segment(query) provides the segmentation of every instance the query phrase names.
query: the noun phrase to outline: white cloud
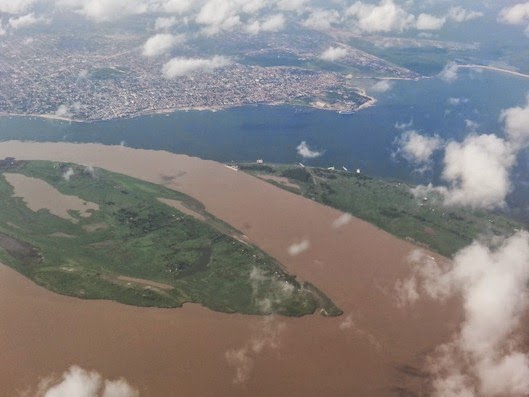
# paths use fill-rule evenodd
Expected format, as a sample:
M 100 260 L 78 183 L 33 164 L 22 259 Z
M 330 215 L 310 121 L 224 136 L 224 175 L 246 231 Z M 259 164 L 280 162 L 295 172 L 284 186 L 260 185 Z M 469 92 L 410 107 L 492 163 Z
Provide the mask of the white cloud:
M 515 25 L 525 24 L 525 23 L 529 22 L 529 2 L 522 3 L 516 4 L 512 6 L 503 8 L 500 12 L 499 16 L 499 20 L 504 23 Z
M 468 102 L 468 99 L 466 98 L 450 97 L 447 101 L 448 104 L 452 106 L 457 106 Z
M 332 62 L 338 60 L 342 59 L 347 56 L 348 52 L 346 48 L 340 47 L 332 47 L 332 46 L 328 48 L 318 57 L 323 60 Z
M 68 0 L 64 2 L 67 4 L 77 12 L 85 17 L 97 22 L 108 21 L 131 15 L 142 14 L 148 11 L 148 7 L 147 3 L 141 0 L 78 0 L 68 1 Z
M 259 329 L 242 347 L 229 350 L 224 354 L 228 364 L 235 368 L 235 375 L 233 381 L 236 384 L 243 384 L 249 379 L 255 362 L 263 351 L 268 350 L 277 350 L 280 346 L 281 340 L 281 336 L 286 328 L 285 322 L 278 322 L 274 316 L 268 316 L 262 320 Z
M 416 28 L 419 30 L 437 30 L 441 29 L 444 25 L 446 21 L 446 17 L 436 17 L 432 15 L 422 13 L 417 17 L 416 24 Z
M 297 147 L 297 152 L 301 157 L 309 159 L 319 157 L 324 153 L 320 151 L 311 150 L 305 141 L 302 141 Z
M 183 36 L 178 36 L 165 33 L 157 34 L 149 38 L 144 44 L 142 54 L 147 57 L 152 57 L 161 55 L 167 52 L 178 43 L 183 42 Z
M 331 28 L 333 24 L 339 23 L 340 19 L 340 14 L 336 10 L 328 9 L 322 9 L 318 8 L 312 10 L 307 18 L 302 23 L 305 27 L 318 30 L 327 30 Z
M 490 209 L 504 206 L 506 198 L 512 188 L 510 177 L 510 173 L 515 163 L 518 153 L 529 145 L 529 96 L 524 107 L 512 107 L 501 112 L 500 120 L 504 122 L 505 139 L 489 134 L 468 136 L 463 142 L 451 142 L 445 147 L 444 166 L 442 174 L 443 179 L 448 182 L 449 187 L 442 187 L 420 186 L 412 191 L 417 195 L 425 195 L 430 191 L 434 191 L 443 196 L 445 205 L 458 205 Z M 474 121 L 464 120 L 468 129 L 475 130 L 478 126 Z M 408 141 L 404 140 L 404 145 Z
M 277 5 L 280 10 L 287 11 L 297 11 L 299 12 L 304 10 L 306 5 L 309 0 L 278 0 Z
M 463 9 L 465 8 L 458 6 L 450 8 L 448 14 L 448 18 L 455 22 L 459 22 L 459 23 L 471 20 L 482 17 L 484 13 L 470 10 Z
M 1 19 L 0 21 L 0 36 L 2 36 L 6 34 L 7 32 L 3 26 L 2 23 Z
M 446 82 L 451 83 L 457 80 L 458 78 L 458 65 L 454 62 L 449 62 L 439 74 L 439 78 Z
M 41 17 L 36 17 L 34 13 L 30 13 L 19 17 L 11 17 L 8 22 L 9 26 L 13 29 L 17 29 L 26 28 L 34 24 L 48 22 L 47 18 Z
M 510 142 L 519 147 L 525 147 L 529 145 L 529 96 L 527 96 L 525 107 L 515 107 L 503 110 L 499 119 L 504 122 L 506 135 Z
M 523 231 L 517 233 L 492 249 L 481 243 L 475 242 L 457 253 L 452 262 L 440 265 L 432 258 L 424 254 L 415 254 L 412 261 L 414 266 L 411 278 L 417 285 L 416 289 L 435 299 L 445 299 L 451 296 L 461 296 L 463 301 L 464 319 L 459 330 L 453 337 L 452 341 L 439 347 L 434 355 L 430 357 L 429 367 L 434 377 L 434 397 L 459 396 L 477 397 L 520 396 L 529 394 L 529 359 L 526 353 L 520 350 L 520 338 L 523 334 L 522 320 L 527 314 L 529 307 L 529 291 L 526 286 L 529 281 L 529 233 Z
M 63 104 L 64 105 L 60 105 L 54 114 L 59 117 L 69 118 L 73 116 L 72 115 L 68 106 Z
M 211 35 L 224 31 L 230 31 L 242 25 L 243 16 L 256 16 L 261 9 L 266 6 L 265 2 L 258 0 L 250 0 L 246 1 L 240 0 L 233 0 L 229 1 L 221 0 L 208 0 L 200 9 L 195 19 L 197 23 L 204 26 L 204 33 Z
M 262 21 L 254 21 L 246 26 L 247 31 L 252 34 L 257 34 L 263 31 L 266 32 L 275 32 L 279 31 L 283 29 L 285 24 L 285 17 L 281 14 L 276 14 L 270 16 Z
M 405 280 L 397 280 L 395 287 L 396 296 L 397 302 L 396 302 L 398 307 L 403 307 L 409 304 L 412 304 L 419 300 L 420 296 L 418 291 L 417 280 L 415 277 L 411 277 Z
M 437 30 L 442 28 L 446 21 L 446 17 L 439 17 L 426 13 L 422 13 L 417 16 L 408 12 L 402 7 L 394 2 L 394 0 L 381 0 L 378 5 L 357 1 L 346 10 L 346 15 L 353 18 L 357 28 L 361 31 L 369 33 L 384 32 L 402 32 L 409 29 L 428 30 Z
M 71 177 L 75 175 L 75 174 L 74 170 L 70 167 L 63 173 L 62 177 L 67 181 L 69 181 Z
M 464 121 L 465 123 L 466 129 L 472 132 L 476 132 L 479 127 L 479 123 L 469 119 L 465 119 Z
M 378 32 L 401 32 L 410 28 L 414 25 L 415 21 L 414 15 L 408 13 L 403 9 L 394 3 L 393 0 L 383 0 L 377 5 L 368 4 L 358 1 L 348 8 L 346 12 L 347 15 L 354 18 L 359 29 L 365 32 L 371 33 Z
M 371 86 L 371 91 L 378 93 L 382 93 L 387 92 L 392 89 L 393 85 L 391 81 L 389 80 L 380 80 Z
M 172 16 L 173 17 L 158 17 L 155 22 L 155 27 L 154 25 L 155 30 L 164 30 L 169 29 L 178 23 L 178 21 L 176 17 Z
M 165 12 L 170 13 L 182 14 L 188 11 L 192 8 L 193 4 L 193 0 L 163 0 L 160 9 Z
M 436 135 L 434 136 L 425 136 L 421 135 L 415 131 L 411 130 L 404 133 L 402 135 L 398 142 L 400 147 L 400 150 L 405 158 L 414 163 L 427 163 L 435 151 L 441 149 L 443 142 L 441 138 Z
M 412 126 L 413 128 L 413 120 L 410 120 L 410 121 L 406 123 L 407 122 L 396 122 L 394 126 L 397 129 L 402 130 L 406 130 L 411 128 Z
M 509 144 L 504 140 L 493 135 L 471 135 L 462 142 L 451 142 L 446 146 L 442 177 L 451 185 L 445 195 L 445 203 L 449 205 L 463 205 L 475 208 L 492 208 L 504 205 L 504 201 L 511 188 L 509 173 L 515 162 L 515 156 Z
M 201 72 L 210 72 L 218 68 L 225 67 L 233 63 L 229 58 L 222 56 L 215 56 L 211 58 L 173 58 L 163 66 L 162 72 L 165 77 L 170 79 L 178 77 L 185 76 Z
M 343 213 L 342 215 L 335 220 L 333 221 L 332 226 L 335 230 L 336 229 L 340 228 L 351 222 L 353 219 L 352 215 L 351 215 L 347 213 Z
M 98 373 L 94 371 L 88 371 L 76 366 L 72 366 L 69 370 L 62 374 L 62 376 L 58 379 L 51 377 L 42 380 L 35 392 L 35 397 L 131 397 L 139 397 L 139 392 L 131 386 L 123 379 L 113 380 L 106 380 Z
M 263 21 L 261 25 L 261 30 L 264 31 L 276 32 L 283 29 L 285 24 L 285 17 L 281 14 L 275 14 L 270 16 Z
M 309 240 L 305 239 L 297 243 L 295 243 L 289 246 L 288 251 L 289 255 L 294 256 L 296 256 L 304 252 L 309 249 L 310 245 L 310 244 Z
M 12 14 L 20 14 L 26 12 L 37 0 L 0 0 L 0 12 Z

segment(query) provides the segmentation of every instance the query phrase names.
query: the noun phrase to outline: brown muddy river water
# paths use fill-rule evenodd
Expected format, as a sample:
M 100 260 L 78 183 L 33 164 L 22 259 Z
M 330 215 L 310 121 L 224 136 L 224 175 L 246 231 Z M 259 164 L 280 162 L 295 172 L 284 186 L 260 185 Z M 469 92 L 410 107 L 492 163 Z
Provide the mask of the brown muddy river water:
M 421 368 L 426 357 L 438 344 L 447 340 L 459 321 L 459 312 L 452 303 L 443 305 L 424 299 L 410 309 L 396 307 L 395 281 L 408 275 L 407 254 L 416 247 L 357 219 L 337 228 L 333 224 L 340 212 L 282 190 L 254 177 L 228 169 L 222 164 L 170 153 L 88 144 L 55 144 L 0 142 L 0 157 L 68 161 L 104 168 L 175 188 L 200 200 L 211 213 L 242 231 L 254 243 L 276 258 L 301 279 L 314 283 L 341 307 L 345 314 L 337 318 L 327 318 L 317 315 L 300 318 L 260 317 L 216 313 L 195 305 L 187 305 L 181 309 L 149 309 L 132 307 L 106 301 L 86 301 L 57 295 L 37 286 L 7 267 L 0 267 L 0 395 L 17 396 L 19 391 L 36 385 L 42 377 L 61 373 L 73 365 L 96 370 L 108 379 L 123 377 L 145 396 L 404 396 L 404 389 L 424 394 L 427 379 L 413 368 Z M 309 242 L 309 248 L 294 257 L 288 254 L 288 247 L 302 240 Z

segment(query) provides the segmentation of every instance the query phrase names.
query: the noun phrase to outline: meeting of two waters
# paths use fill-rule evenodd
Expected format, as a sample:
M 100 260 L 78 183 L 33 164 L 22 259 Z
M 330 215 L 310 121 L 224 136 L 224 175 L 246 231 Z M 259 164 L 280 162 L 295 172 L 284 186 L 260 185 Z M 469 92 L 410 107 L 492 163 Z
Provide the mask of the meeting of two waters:
M 391 91 L 380 95 L 378 105 L 351 115 L 289 107 L 245 107 L 216 112 L 183 112 L 88 124 L 71 123 L 19 117 L 0 118 L 0 139 L 70 142 L 94 142 L 128 146 L 122 150 L 99 146 L 24 146 L 0 144 L 3 155 L 73 161 L 107 168 L 159 183 L 163 175 L 179 175 L 172 186 L 197 198 L 215 215 L 248 234 L 249 238 L 303 279 L 312 280 L 345 310 L 342 318 L 331 319 L 318 316 L 273 319 L 271 324 L 258 317 L 214 313 L 193 305 L 172 311 L 129 307 L 109 302 L 89 302 L 58 296 L 33 285 L 5 267 L 0 270 L 1 315 L 10 325 L 0 337 L 4 353 L 2 383 L 13 390 L 37 384 L 38 379 L 76 364 L 100 371 L 106 378 L 124 376 L 146 396 L 169 395 L 178 389 L 183 395 L 223 395 L 323 395 L 343 395 L 352 390 L 364 395 L 391 395 L 393 387 L 420 387 L 424 379 L 409 375 L 406 365 L 419 367 L 426 354 L 446 338 L 449 331 L 460 320 L 458 306 L 423 301 L 412 312 L 395 308 L 391 287 L 395 280 L 409 271 L 405 258 L 414 247 L 358 220 L 335 232 L 330 227 L 340 212 L 267 185 L 243 173 L 235 173 L 220 165 L 168 153 L 136 151 L 131 148 L 159 149 L 221 161 L 253 161 L 261 157 L 268 162 L 291 163 L 303 161 L 310 165 L 356 167 L 371 175 L 415 181 L 438 177 L 439 159 L 430 174 L 412 173 L 413 167 L 393 154 L 396 150 L 395 140 L 401 133 L 394 124 L 414 122 L 410 127 L 427 134 L 438 134 L 444 138 L 460 140 L 469 133 L 464 120 L 479 122 L 478 132 L 501 132 L 500 110 L 525 103 L 529 80 L 485 72 L 466 72 L 453 84 L 434 79 L 395 82 Z M 300 238 L 309 238 L 312 247 L 307 254 L 291 258 L 287 253 L 288 245 Z M 514 187 L 520 192 L 526 182 L 527 154 L 523 153 L 514 174 Z M 302 140 L 323 155 L 308 162 L 298 156 L 295 149 Z M 249 370 L 243 383 L 233 383 L 240 368 Z M 448 105 L 448 98 L 466 98 L 456 107 Z M 269 347 L 256 352 L 253 346 L 264 339 Z M 229 352 L 241 353 L 241 361 L 229 362 Z
M 529 92 L 529 79 L 488 71 L 461 70 L 458 81 L 448 83 L 436 77 L 413 81 L 393 81 L 390 91 L 375 94 L 378 101 L 375 106 L 347 115 L 321 110 L 288 106 L 247 106 L 219 111 L 178 111 L 171 114 L 153 115 L 91 123 L 72 123 L 24 117 L 0 117 L 0 140 L 16 139 L 42 141 L 91 142 L 115 145 L 123 144 L 129 147 L 169 151 L 224 162 L 254 161 L 260 158 L 272 163 L 296 163 L 303 160 L 295 150 L 302 140 L 312 149 L 322 152 L 321 156 L 305 161 L 309 165 L 360 168 L 370 175 L 396 178 L 414 182 L 424 182 L 427 178 L 439 179 L 439 164 L 434 165 L 434 172 L 422 175 L 412 172 L 414 167 L 394 154 L 398 148 L 395 141 L 403 131 L 396 128 L 396 124 L 408 124 L 407 129 L 413 129 L 425 135 L 438 135 L 447 140 L 461 140 L 470 133 L 466 120 L 477 123 L 477 132 L 502 134 L 502 126 L 499 119 L 502 109 L 523 105 Z M 517 174 L 527 169 L 527 155 L 523 153 Z M 459 105 L 450 105 L 449 98 L 460 98 Z M 372 84 L 367 81 L 358 80 L 358 84 Z

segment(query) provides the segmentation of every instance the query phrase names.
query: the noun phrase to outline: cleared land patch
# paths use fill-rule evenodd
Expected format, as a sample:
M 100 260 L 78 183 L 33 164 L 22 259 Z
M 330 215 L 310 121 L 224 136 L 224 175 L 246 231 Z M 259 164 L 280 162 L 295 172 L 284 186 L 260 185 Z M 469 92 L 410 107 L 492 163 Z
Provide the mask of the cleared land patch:
M 192 210 L 187 207 L 181 202 L 177 200 L 173 200 L 169 199 L 159 198 L 159 201 L 165 204 L 175 208 L 184 213 L 185 214 L 192 216 L 196 219 L 201 220 L 199 221 L 204 221 L 208 220 L 201 214 Z

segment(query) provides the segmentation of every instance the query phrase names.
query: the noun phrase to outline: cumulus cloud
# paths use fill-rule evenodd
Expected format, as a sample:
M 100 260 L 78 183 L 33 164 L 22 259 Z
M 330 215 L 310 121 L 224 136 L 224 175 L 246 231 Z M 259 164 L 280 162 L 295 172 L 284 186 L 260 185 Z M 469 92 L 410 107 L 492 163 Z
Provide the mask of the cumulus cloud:
M 413 130 L 403 133 L 398 141 L 402 155 L 409 161 L 416 163 L 427 163 L 435 151 L 439 150 L 443 145 L 442 139 L 436 135 L 432 136 L 424 136 Z
M 407 13 L 404 9 L 394 3 L 393 0 L 383 0 L 377 5 L 369 4 L 358 1 L 348 8 L 346 14 L 351 17 L 355 18 L 356 23 L 360 30 L 370 33 L 379 32 L 401 32 L 412 27 L 415 21 L 415 17 L 411 14 Z
M 448 18 L 455 22 L 463 22 L 468 21 L 482 17 L 484 13 L 465 9 L 459 5 L 454 7 L 450 8 L 448 14 Z
M 96 172 L 95 168 L 91 165 L 86 165 L 84 169 L 84 173 L 89 175 L 93 178 L 96 178 Z
M 450 185 L 445 194 L 445 203 L 449 205 L 463 205 L 475 208 L 492 208 L 504 205 L 505 198 L 511 190 L 511 186 L 509 174 L 511 169 L 515 163 L 516 158 L 510 145 L 504 140 L 494 135 L 471 135 L 462 142 L 450 142 L 446 147 L 444 161 L 444 168 L 442 176 Z
M 144 44 L 142 54 L 147 57 L 153 57 L 161 55 L 167 52 L 178 43 L 183 42 L 183 36 L 163 33 L 164 34 L 157 34 L 149 38 Z
M 147 12 L 149 8 L 147 3 L 141 0 L 67 0 L 62 3 L 67 6 L 68 6 L 76 12 L 96 22 L 110 21 L 118 18 Z
M 417 195 L 423 196 L 429 192 L 435 192 L 443 196 L 445 205 L 458 205 L 490 209 L 504 206 L 506 197 L 512 190 L 510 174 L 515 163 L 518 153 L 529 145 L 529 98 L 524 106 L 510 108 L 501 112 L 500 120 L 504 123 L 505 139 L 492 134 L 471 135 L 461 142 L 450 142 L 445 149 L 442 177 L 448 183 L 448 187 L 419 186 L 413 192 Z M 469 129 L 474 129 L 479 126 L 469 119 L 466 123 Z
M 201 72 L 211 72 L 219 68 L 228 66 L 233 63 L 229 58 L 222 56 L 215 56 L 211 58 L 173 58 L 163 66 L 162 70 L 164 77 L 170 79 L 189 75 Z
M 274 312 L 277 308 L 281 306 L 284 301 L 290 298 L 295 290 L 294 285 L 281 278 L 275 274 L 268 274 L 258 268 L 254 267 L 250 273 L 249 278 L 252 289 L 252 298 L 256 304 L 260 309 L 262 313 L 270 314 Z
M 98 373 L 94 371 L 88 371 L 76 366 L 72 366 L 68 371 L 64 372 L 60 378 L 51 377 L 41 380 L 36 391 L 31 395 L 37 397 L 133 397 L 139 397 L 139 393 L 137 389 L 133 388 L 125 379 L 111 380 L 106 380 Z
M 526 315 L 529 308 L 529 291 L 526 286 L 529 281 L 529 233 L 521 231 L 492 248 L 482 243 L 476 242 L 458 252 L 451 263 L 439 264 L 432 258 L 423 253 L 414 253 L 412 260 L 413 272 L 410 279 L 415 286 L 411 288 L 413 297 L 420 293 L 435 299 L 444 299 L 454 296 L 461 296 L 465 320 L 450 342 L 440 346 L 429 359 L 429 368 L 435 378 L 433 385 L 435 397 L 458 396 L 472 397 L 521 396 L 529 394 L 529 356 L 521 349 L 520 338 L 523 332 L 522 317 Z
M 173 17 L 158 17 L 155 21 L 155 27 L 154 25 L 155 30 L 164 30 L 169 29 L 178 23 L 178 21 L 176 17 L 172 16 Z
M 464 120 L 466 129 L 472 132 L 476 132 L 479 127 L 479 123 L 476 122 L 470 119 L 466 119 Z
M 303 11 L 305 8 L 309 0 L 279 0 L 278 2 L 277 0 L 277 5 L 280 10 L 287 11 Z
M 312 29 L 321 30 L 327 30 L 331 28 L 333 24 L 339 23 L 340 19 L 340 14 L 336 10 L 328 9 L 318 9 L 320 8 L 311 10 L 309 15 L 303 22 L 304 26 Z
M 369 33 L 384 32 L 402 32 L 409 29 L 428 30 L 437 30 L 443 27 L 446 21 L 446 17 L 437 17 L 433 15 L 422 13 L 417 16 L 408 12 L 402 7 L 391 0 L 381 0 L 378 5 L 357 1 L 346 10 L 346 15 L 352 18 L 357 28 L 361 31 Z
M 328 48 L 318 57 L 323 60 L 332 62 L 335 61 L 342 59 L 347 56 L 348 52 L 346 48 L 342 47 L 332 47 L 332 46 Z
M 512 6 L 503 8 L 500 12 L 498 19 L 502 22 L 507 24 L 516 25 L 527 24 L 529 21 L 529 2 L 522 3 L 516 4 Z
M 228 365 L 234 367 L 235 371 L 235 375 L 233 379 L 233 383 L 238 384 L 243 384 L 248 380 L 251 374 L 255 361 L 262 352 L 266 350 L 277 350 L 280 346 L 281 336 L 286 328 L 286 323 L 277 320 L 274 316 L 268 316 L 260 322 L 258 329 L 252 337 L 241 347 L 228 350 L 225 355 Z
M 529 96 L 527 96 L 525 107 L 515 107 L 503 110 L 499 119 L 504 122 L 506 135 L 510 142 L 517 146 L 524 147 L 529 145 Z
M 441 29 L 444 25 L 446 21 L 446 17 L 436 17 L 432 15 L 428 14 L 421 13 L 417 18 L 416 23 L 416 28 L 419 30 L 437 30 Z
M 261 30 L 264 31 L 276 32 L 284 28 L 285 22 L 285 17 L 281 14 L 276 14 L 270 16 L 263 21 L 261 25 Z
M 295 289 L 294 285 L 291 284 L 273 274 L 268 274 L 264 271 L 254 266 L 249 275 L 249 279 L 252 289 L 252 298 L 264 313 L 270 314 L 257 324 L 252 336 L 240 347 L 228 350 L 225 354 L 225 358 L 230 366 L 234 367 L 235 373 L 232 383 L 239 384 L 243 384 L 249 379 L 255 362 L 263 351 L 268 350 L 276 350 L 280 348 L 281 336 L 286 327 L 285 323 L 276 319 L 274 312 L 274 308 L 285 300 L 291 297 Z
M 468 101 L 468 99 L 466 98 L 450 97 L 447 101 L 448 104 L 452 106 L 458 106 L 461 104 L 467 103 Z
M 353 218 L 352 215 L 348 214 L 349 213 L 345 213 L 341 215 L 337 219 L 333 221 L 332 226 L 335 230 L 336 229 L 340 228 L 351 222 Z
M 258 11 L 263 4 L 258 4 L 254 1 L 249 1 L 245 6 L 240 0 L 235 0 L 230 2 L 222 0 L 209 0 L 202 6 L 195 19 L 197 23 L 204 26 L 204 32 L 208 34 L 215 34 L 224 31 L 229 31 L 240 25 L 241 25 L 241 13 L 244 11 Z
M 283 29 L 285 25 L 285 17 L 281 14 L 276 14 L 270 16 L 262 21 L 255 21 L 247 26 L 247 31 L 252 34 L 257 34 L 261 32 L 275 32 L 279 31 Z
M 40 23 L 45 23 L 49 21 L 43 17 L 36 17 L 34 13 L 30 13 L 19 17 L 11 17 L 8 22 L 9 26 L 13 29 L 17 29 L 26 28 L 33 25 Z
M 366 339 L 377 351 L 381 352 L 382 346 L 375 336 L 361 328 L 354 320 L 352 314 L 350 314 L 339 324 L 338 328 L 344 332 L 350 332 L 354 333 L 356 337 Z
M 193 5 L 193 0 L 164 0 L 160 6 L 160 10 L 169 13 L 183 14 L 191 9 Z
M 71 177 L 75 175 L 75 174 L 74 170 L 70 167 L 63 173 L 62 177 L 67 181 L 69 181 Z
M 408 121 L 410 122 L 396 122 L 394 125 L 395 128 L 401 130 L 407 130 L 413 127 L 413 120 Z
M 289 255 L 294 256 L 296 256 L 304 252 L 309 249 L 310 245 L 310 244 L 309 240 L 305 239 L 297 243 L 295 243 L 289 246 L 288 251 Z
M 311 150 L 309 146 L 307 145 L 306 141 L 302 141 L 297 147 L 297 154 L 304 158 L 309 159 L 320 157 L 323 153 L 324 152 L 319 151 Z
M 59 117 L 70 118 L 72 115 L 68 106 L 63 104 L 64 105 L 60 105 L 54 114 L 54 115 Z
M 439 74 L 439 78 L 446 82 L 451 83 L 457 80 L 458 78 L 458 65 L 454 62 L 449 62 Z
M 387 80 L 380 80 L 371 86 L 371 91 L 378 93 L 383 93 L 388 91 L 391 90 L 391 89 L 393 85 L 391 81 Z
M 4 13 L 13 14 L 20 14 L 26 12 L 37 0 L 0 0 L 0 12 Z

